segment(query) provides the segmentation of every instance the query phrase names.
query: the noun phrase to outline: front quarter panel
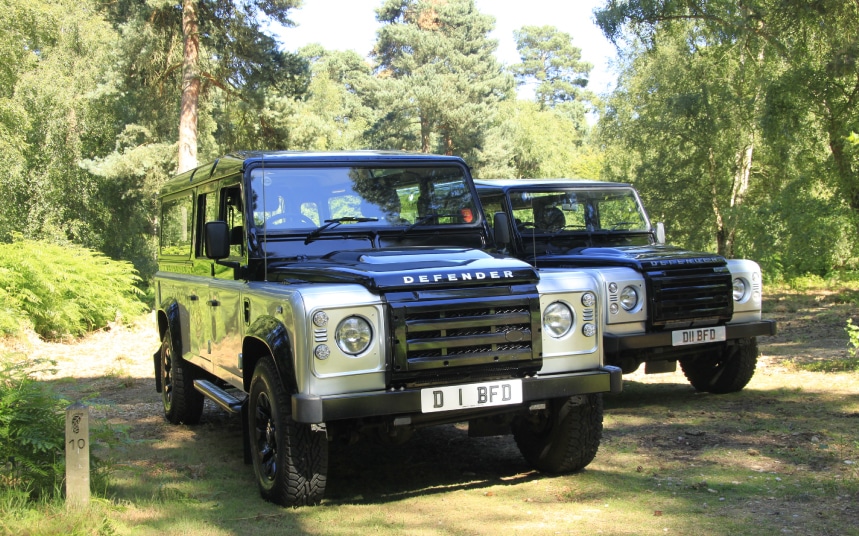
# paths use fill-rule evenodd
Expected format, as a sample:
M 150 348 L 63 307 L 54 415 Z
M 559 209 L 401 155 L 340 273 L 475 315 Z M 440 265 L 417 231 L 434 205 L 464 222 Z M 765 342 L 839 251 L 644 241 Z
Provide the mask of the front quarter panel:
M 584 272 L 565 270 L 542 270 L 538 289 L 540 296 L 541 315 L 551 303 L 559 301 L 569 306 L 574 312 L 574 325 L 568 333 L 559 338 L 552 337 L 544 327 L 542 331 L 543 357 L 543 366 L 540 371 L 540 375 L 577 371 L 591 370 L 601 367 L 603 361 L 599 315 L 600 306 L 597 280 Z M 593 306 L 585 306 L 582 301 L 583 294 L 592 292 L 597 298 Z M 595 332 L 591 335 L 585 335 L 582 328 L 586 324 L 592 325 Z
M 728 259 L 728 267 L 734 279 L 740 278 L 747 286 L 748 290 L 742 298 L 734 301 L 734 312 L 729 324 L 737 324 L 761 320 L 762 306 L 762 274 L 759 265 L 754 261 L 742 259 Z

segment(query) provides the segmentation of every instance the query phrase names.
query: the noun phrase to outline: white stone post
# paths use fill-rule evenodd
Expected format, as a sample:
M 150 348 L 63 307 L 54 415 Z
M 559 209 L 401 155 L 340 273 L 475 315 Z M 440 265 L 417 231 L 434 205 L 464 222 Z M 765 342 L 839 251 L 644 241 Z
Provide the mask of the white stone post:
M 89 504 L 90 496 L 90 465 L 89 454 L 90 450 L 89 437 L 88 407 L 79 402 L 69 406 L 66 411 L 65 447 L 66 457 L 66 503 L 68 507 L 85 507 Z

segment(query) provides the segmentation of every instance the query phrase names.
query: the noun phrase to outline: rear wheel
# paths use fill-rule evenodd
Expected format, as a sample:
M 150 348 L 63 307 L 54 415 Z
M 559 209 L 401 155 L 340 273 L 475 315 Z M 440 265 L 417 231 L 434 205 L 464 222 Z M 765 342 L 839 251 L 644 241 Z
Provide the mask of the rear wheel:
M 720 394 L 740 391 L 745 387 L 754 375 L 758 353 L 756 338 L 738 339 L 718 353 L 687 360 L 680 360 L 681 367 L 687 379 L 696 390 Z
M 327 437 L 324 431 L 314 430 L 309 424 L 297 423 L 292 419 L 289 395 L 280 381 L 271 358 L 265 358 L 259 362 L 254 372 L 250 389 L 248 422 L 251 445 L 251 456 L 261 495 L 266 500 L 284 506 L 299 506 L 317 504 L 323 497 L 327 477 L 328 455 Z
M 164 334 L 160 352 L 160 376 L 162 388 L 161 394 L 165 417 L 173 424 L 198 424 L 203 413 L 204 396 L 193 387 L 193 366 L 184 360 L 173 347 L 171 331 L 168 327 Z
M 585 467 L 594 459 L 600 443 L 603 425 L 603 405 L 601 393 L 549 400 L 547 410 L 531 417 L 516 420 L 512 426 L 513 436 L 523 456 L 534 468 L 547 473 L 565 473 L 578 471 Z

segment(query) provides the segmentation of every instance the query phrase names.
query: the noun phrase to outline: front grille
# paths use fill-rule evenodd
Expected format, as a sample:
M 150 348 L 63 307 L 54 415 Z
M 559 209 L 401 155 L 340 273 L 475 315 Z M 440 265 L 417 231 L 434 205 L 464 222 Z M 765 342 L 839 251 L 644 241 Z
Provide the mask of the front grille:
M 733 314 L 732 283 L 731 276 L 726 268 L 680 268 L 644 274 L 647 279 L 651 325 L 656 328 L 674 328 L 691 325 L 701 325 L 722 323 L 728 321 Z
M 437 300 L 410 300 L 403 302 L 391 301 L 391 320 L 394 327 L 392 381 L 396 384 L 428 384 L 457 381 L 467 381 L 521 377 L 540 369 L 539 300 L 535 291 L 531 294 L 508 296 L 470 296 L 457 299 L 447 295 Z

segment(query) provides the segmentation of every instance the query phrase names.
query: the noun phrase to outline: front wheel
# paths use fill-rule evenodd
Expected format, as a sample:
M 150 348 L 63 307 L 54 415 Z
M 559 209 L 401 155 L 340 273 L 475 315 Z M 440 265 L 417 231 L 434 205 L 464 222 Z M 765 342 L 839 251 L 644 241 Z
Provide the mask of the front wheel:
M 174 348 L 170 329 L 167 329 L 163 335 L 160 353 L 160 377 L 162 388 L 162 402 L 165 416 L 170 423 L 177 424 L 183 423 L 189 425 L 199 423 L 204 407 L 204 396 L 193 387 L 193 365 L 185 361 Z
M 755 372 L 758 350 L 756 338 L 738 339 L 726 346 L 724 350 L 714 354 L 687 360 L 680 360 L 681 367 L 687 379 L 696 390 L 718 394 L 722 394 L 740 391 L 748 384 Z
M 512 426 L 513 436 L 522 455 L 534 468 L 546 473 L 565 473 L 578 471 L 584 468 L 594 459 L 600 443 L 603 425 L 603 405 L 601 393 L 550 400 L 545 411 L 527 418 L 517 419 Z
M 250 388 L 248 422 L 251 445 L 251 456 L 261 496 L 268 501 L 284 506 L 298 506 L 318 504 L 323 496 L 327 477 L 328 455 L 327 437 L 324 431 L 312 429 L 309 424 L 297 423 L 292 419 L 289 395 L 280 380 L 271 357 L 259 362 L 254 372 Z

